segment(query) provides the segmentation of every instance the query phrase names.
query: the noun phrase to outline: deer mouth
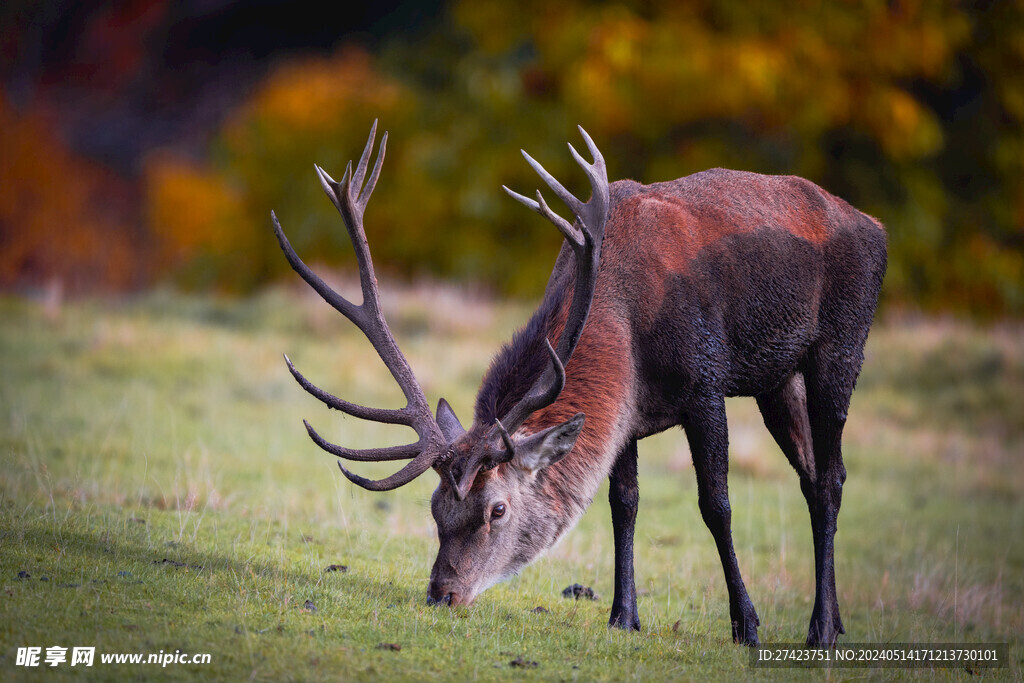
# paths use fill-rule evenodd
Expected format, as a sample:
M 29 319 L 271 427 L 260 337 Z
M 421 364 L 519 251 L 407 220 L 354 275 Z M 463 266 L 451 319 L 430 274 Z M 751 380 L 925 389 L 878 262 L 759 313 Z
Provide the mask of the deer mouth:
M 460 593 L 452 591 L 438 595 L 427 594 L 427 604 L 434 606 L 450 606 L 452 607 L 461 605 L 469 607 L 475 600 L 475 596 L 471 597 L 467 597 Z
M 451 583 L 434 581 L 432 580 L 428 586 L 427 597 L 427 604 L 435 606 L 469 606 L 473 604 L 478 593 L 470 589 L 466 590 L 459 586 Z

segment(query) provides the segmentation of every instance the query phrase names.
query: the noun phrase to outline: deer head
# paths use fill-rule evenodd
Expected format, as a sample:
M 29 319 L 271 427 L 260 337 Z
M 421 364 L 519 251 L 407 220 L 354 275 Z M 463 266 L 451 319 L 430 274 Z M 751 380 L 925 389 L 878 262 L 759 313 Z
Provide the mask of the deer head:
M 366 177 L 376 131 L 376 121 L 354 172 L 350 161 L 340 183 L 316 166 L 322 187 L 341 214 L 356 253 L 363 300 L 358 307 L 330 288 L 302 262 L 290 245 L 274 213 L 272 219 L 279 243 L 293 269 L 326 301 L 363 331 L 397 382 L 406 398 L 406 406 L 398 410 L 363 407 L 333 396 L 309 382 L 285 355 L 289 370 L 305 390 L 330 407 L 359 418 L 411 427 L 420 438 L 413 444 L 355 451 L 326 441 L 306 422 L 306 429 L 315 443 L 335 456 L 352 461 L 410 460 L 401 470 L 382 480 L 370 480 L 351 472 L 339 463 L 342 474 L 355 484 L 372 491 L 397 489 L 433 467 L 442 480 L 432 496 L 431 507 L 441 543 L 428 588 L 429 603 L 469 604 L 481 591 L 518 571 L 554 543 L 561 527 L 551 520 L 537 485 L 538 473 L 569 455 L 586 421 L 581 412 L 562 423 L 535 431 L 523 428 L 530 415 L 556 402 L 565 384 L 565 372 L 590 311 L 609 203 L 609 189 L 604 159 L 584 129 L 579 129 L 595 162 L 589 164 L 569 145 L 570 152 L 589 178 L 593 197 L 583 204 L 524 151 L 523 156 L 575 216 L 572 224 L 551 210 L 538 189 L 535 201 L 504 188 L 509 195 L 551 221 L 562 233 L 574 254 L 574 289 L 565 325 L 555 347 L 546 339 L 546 367 L 516 404 L 492 424 L 474 424 L 467 432 L 447 402 L 440 398 L 435 414 L 430 411 L 425 395 L 392 335 L 382 313 L 377 283 L 363 227 L 363 213 L 378 179 L 386 148 L 387 132 L 383 136 L 372 172 Z

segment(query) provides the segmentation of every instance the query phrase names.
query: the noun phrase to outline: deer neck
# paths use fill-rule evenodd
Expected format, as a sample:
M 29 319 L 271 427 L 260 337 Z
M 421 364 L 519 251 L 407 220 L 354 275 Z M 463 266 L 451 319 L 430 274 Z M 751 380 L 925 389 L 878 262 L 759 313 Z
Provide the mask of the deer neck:
M 573 450 L 562 460 L 538 472 L 536 490 L 539 504 L 546 504 L 557 518 L 558 537 L 571 529 L 589 506 L 602 483 L 609 474 L 618 456 L 633 437 L 633 375 L 628 337 L 620 325 L 607 322 L 611 317 L 597 314 L 588 323 L 570 363 L 566 367 L 566 385 L 556 402 L 534 415 L 523 427 L 524 433 L 532 433 L 563 422 L 579 412 L 585 413 L 585 424 Z

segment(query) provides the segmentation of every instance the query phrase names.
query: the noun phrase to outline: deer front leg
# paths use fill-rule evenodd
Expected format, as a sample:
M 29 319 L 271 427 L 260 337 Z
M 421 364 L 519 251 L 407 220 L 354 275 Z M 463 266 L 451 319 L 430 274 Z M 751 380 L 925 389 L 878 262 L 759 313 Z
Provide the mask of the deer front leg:
M 634 577 L 633 547 L 635 522 L 638 508 L 639 496 L 637 473 L 637 442 L 633 439 L 618 456 L 610 474 L 609 500 L 611 509 L 615 548 L 615 589 L 609 625 L 627 630 L 641 630 L 638 611 Z
M 747 593 L 738 565 L 731 534 L 731 509 L 728 496 L 728 436 L 724 398 L 719 396 L 706 398 L 686 412 L 683 423 L 689 442 L 698 485 L 698 503 L 703 518 L 714 538 L 722 563 L 728 589 L 733 640 L 737 643 L 753 646 L 758 644 L 757 630 L 759 619 Z

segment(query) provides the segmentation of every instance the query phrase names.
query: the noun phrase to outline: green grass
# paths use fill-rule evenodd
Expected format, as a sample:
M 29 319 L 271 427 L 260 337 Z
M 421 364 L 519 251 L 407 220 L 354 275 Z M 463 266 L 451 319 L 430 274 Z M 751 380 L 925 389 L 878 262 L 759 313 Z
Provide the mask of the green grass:
M 18 646 L 95 646 L 98 652 L 209 652 L 209 665 L 95 665 L 87 674 L 96 678 L 212 676 L 222 678 L 572 679 L 789 678 L 793 671 L 749 671 L 746 651 L 730 642 L 726 592 L 714 544 L 700 517 L 685 438 L 677 429 L 641 443 L 641 501 L 636 548 L 642 634 L 607 630 L 613 576 L 611 527 L 604 488 L 576 530 L 521 577 L 487 591 L 471 609 L 430 608 L 424 594 L 436 546 L 429 505 L 433 474 L 393 493 L 371 494 L 349 484 L 307 437 L 300 422 L 305 416 L 330 440 L 356 446 L 393 443 L 409 434 L 333 414 L 295 386 L 279 354 L 285 352 L 319 385 L 358 402 L 395 406 L 401 395 L 359 332 L 320 302 L 280 290 L 240 302 L 157 293 L 126 301 L 73 303 L 55 314 L 21 299 L 0 299 L 0 671 L 5 678 L 80 673 L 65 664 L 53 671 L 15 667 Z M 837 579 L 848 642 L 1011 642 L 1011 668 L 983 673 L 986 677 L 1021 679 L 1024 614 L 1024 350 L 1020 328 L 979 329 L 949 321 L 881 323 L 874 332 L 844 441 L 848 478 L 836 544 Z M 809 519 L 796 479 L 764 428 L 751 399 L 730 400 L 733 524 L 737 552 L 767 643 L 803 640 L 814 595 Z M 488 305 L 437 290 L 385 293 L 393 326 L 431 401 L 444 394 L 464 417 L 492 352 L 530 312 L 525 307 Z M 970 677 L 964 668 L 932 671 L 835 669 L 833 677 Z M 573 582 L 591 585 L 601 596 L 595 603 L 564 600 L 560 590 Z M 380 477 L 388 467 L 368 464 L 358 471 Z M 518 657 L 539 664 L 530 670 L 509 666 Z

